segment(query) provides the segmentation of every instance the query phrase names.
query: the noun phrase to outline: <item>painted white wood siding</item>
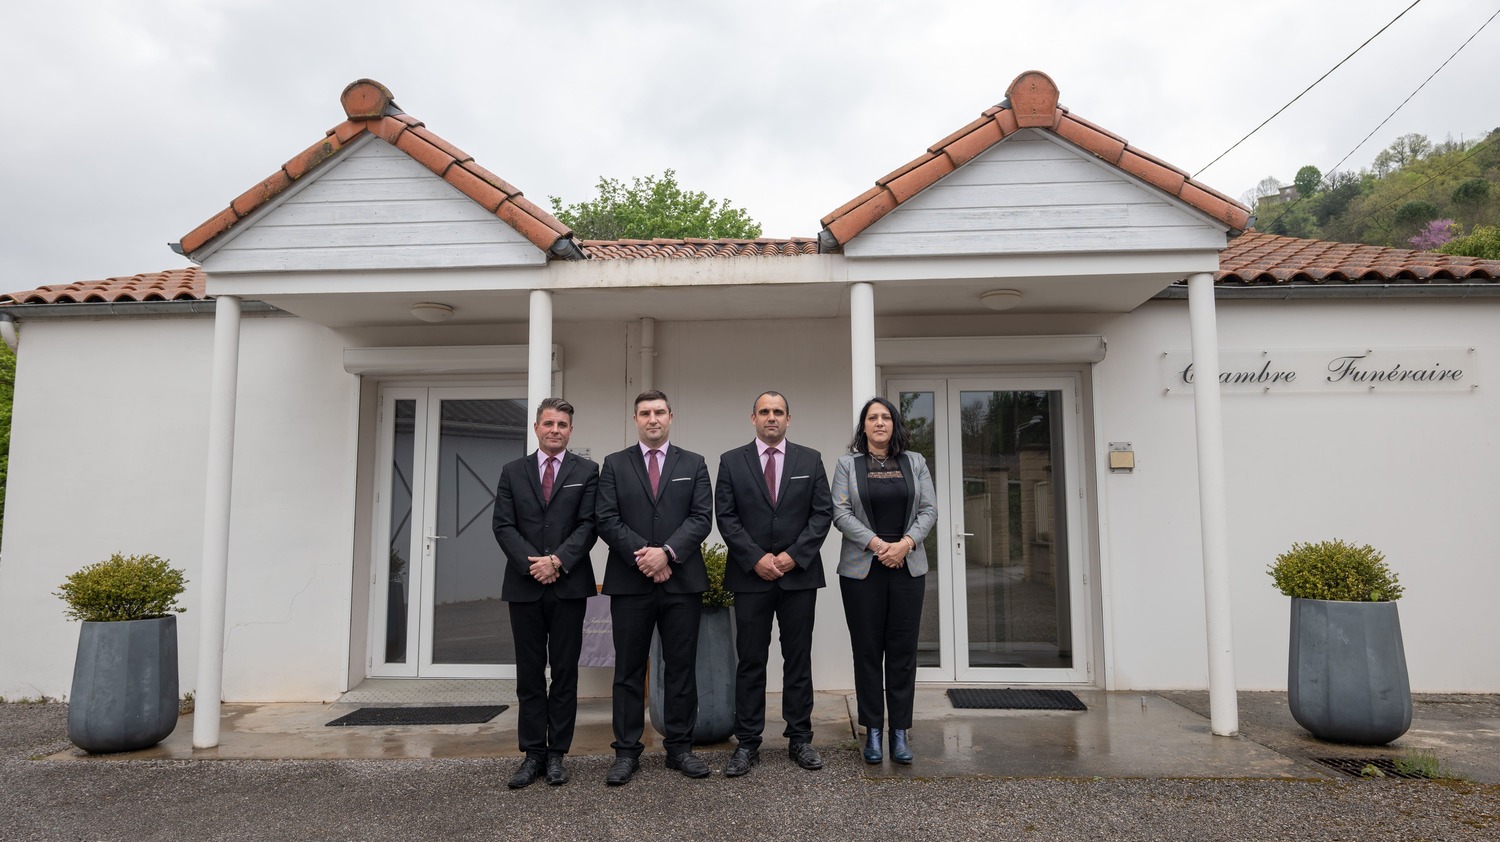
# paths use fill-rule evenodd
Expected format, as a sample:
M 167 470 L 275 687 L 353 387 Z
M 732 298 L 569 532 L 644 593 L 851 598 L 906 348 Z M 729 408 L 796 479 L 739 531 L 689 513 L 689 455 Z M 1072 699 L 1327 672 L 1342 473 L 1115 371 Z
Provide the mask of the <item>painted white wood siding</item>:
M 1223 229 L 1187 207 L 1064 142 L 1027 129 L 1003 141 L 891 212 L 845 244 L 844 254 L 851 258 L 917 256 L 956 256 L 1223 248 L 1226 241 Z
M 377 138 L 358 144 L 323 172 L 312 175 L 313 181 L 236 226 L 244 228 L 203 261 L 208 271 L 362 270 L 366 269 L 543 265 L 546 254 L 494 215 L 410 157 Z

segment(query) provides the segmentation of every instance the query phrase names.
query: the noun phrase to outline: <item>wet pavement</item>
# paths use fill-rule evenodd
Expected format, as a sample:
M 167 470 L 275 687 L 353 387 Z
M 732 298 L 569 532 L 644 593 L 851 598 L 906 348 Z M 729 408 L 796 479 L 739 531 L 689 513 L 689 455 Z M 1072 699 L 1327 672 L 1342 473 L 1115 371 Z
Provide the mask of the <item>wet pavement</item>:
M 912 741 L 920 762 L 908 767 L 886 762 L 862 767 L 865 777 L 958 777 L 1338 779 L 1345 774 L 1315 761 L 1319 758 L 1398 758 L 1429 751 L 1450 774 L 1478 783 L 1500 784 L 1500 696 L 1418 696 L 1412 730 L 1392 744 L 1380 747 L 1345 746 L 1317 741 L 1294 723 L 1282 693 L 1240 693 L 1240 734 L 1230 737 L 1214 736 L 1209 727 L 1206 691 L 1125 692 L 1075 690 L 1087 711 L 979 710 L 954 708 L 941 687 L 918 690 Z M 458 692 L 439 697 L 449 703 L 507 702 L 511 707 L 489 722 L 477 725 L 328 727 L 327 723 L 368 703 L 347 699 L 335 704 L 239 704 L 223 706 L 220 746 L 209 749 L 192 748 L 192 715 L 183 717 L 174 733 L 160 745 L 140 752 L 93 758 L 71 747 L 48 756 L 48 760 L 106 762 L 117 760 L 499 758 L 518 757 L 515 699 L 493 689 L 463 693 L 463 687 L 486 687 L 483 682 L 456 682 Z M 814 710 L 814 743 L 822 749 L 855 749 L 859 739 L 852 693 L 819 691 Z M 572 756 L 611 756 L 610 699 L 581 699 Z M 782 749 L 779 695 L 768 698 L 764 751 Z M 660 738 L 648 723 L 644 739 L 647 755 L 662 753 Z M 733 742 L 701 747 L 707 752 L 732 750 Z M 379 699 L 381 694 L 355 694 L 352 699 Z

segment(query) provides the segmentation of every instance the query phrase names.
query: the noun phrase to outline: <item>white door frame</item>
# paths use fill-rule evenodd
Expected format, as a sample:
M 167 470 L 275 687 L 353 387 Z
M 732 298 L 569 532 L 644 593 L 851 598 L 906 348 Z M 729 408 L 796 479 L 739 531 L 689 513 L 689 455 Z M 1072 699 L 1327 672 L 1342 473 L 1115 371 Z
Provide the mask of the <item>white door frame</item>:
M 437 530 L 440 419 L 443 400 L 472 399 L 526 400 L 524 383 L 467 383 L 434 381 L 422 386 L 400 381 L 380 384 L 377 399 L 376 458 L 371 578 L 367 671 L 368 677 L 443 678 L 515 678 L 515 664 L 435 664 L 432 659 L 435 575 L 437 542 L 444 538 Z M 389 497 L 394 468 L 394 437 L 395 409 L 397 400 L 415 400 L 411 489 L 411 517 L 407 570 L 408 582 L 405 663 L 386 663 L 384 639 L 389 597 L 391 507 Z
M 894 376 L 887 378 L 885 392 L 895 402 L 902 392 L 931 392 L 934 397 L 934 454 L 939 517 L 933 532 L 938 536 L 938 593 L 940 666 L 918 668 L 917 680 L 927 682 L 981 682 L 1020 685 L 1092 684 L 1092 608 L 1097 596 L 1090 591 L 1084 466 L 1088 452 L 1081 412 L 1081 391 L 1084 386 L 1083 372 L 1063 371 L 1052 373 L 1003 373 L 946 377 L 928 376 Z M 1073 651 L 1072 668 L 1013 668 L 973 667 L 969 665 L 967 600 L 960 597 L 959 574 L 966 568 L 962 454 L 960 450 L 960 393 L 964 391 L 1045 391 L 1061 392 L 1064 497 L 1069 503 L 1065 511 L 1070 621 Z

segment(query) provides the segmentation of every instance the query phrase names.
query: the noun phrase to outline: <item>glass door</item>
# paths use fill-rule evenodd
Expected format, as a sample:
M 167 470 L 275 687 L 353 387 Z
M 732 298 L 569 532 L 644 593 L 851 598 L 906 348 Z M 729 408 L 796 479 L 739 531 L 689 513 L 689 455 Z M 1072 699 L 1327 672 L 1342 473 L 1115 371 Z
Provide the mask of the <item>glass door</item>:
M 1077 377 L 1009 377 L 890 381 L 889 388 L 912 432 L 913 448 L 927 457 L 938 493 L 939 521 L 926 543 L 934 575 L 929 575 L 919 650 L 919 679 L 930 681 L 993 681 L 1011 683 L 1088 683 L 1088 657 L 1076 657 L 1074 641 L 1087 641 L 1087 591 L 1081 537 L 1081 475 Z
M 461 387 L 393 387 L 382 389 L 377 429 L 379 444 L 376 508 L 377 536 L 373 576 L 370 674 L 374 676 L 514 678 L 515 655 L 506 606 L 500 597 L 504 563 L 490 526 L 495 489 L 502 465 L 524 454 L 526 427 L 525 399 L 505 396 L 505 389 Z

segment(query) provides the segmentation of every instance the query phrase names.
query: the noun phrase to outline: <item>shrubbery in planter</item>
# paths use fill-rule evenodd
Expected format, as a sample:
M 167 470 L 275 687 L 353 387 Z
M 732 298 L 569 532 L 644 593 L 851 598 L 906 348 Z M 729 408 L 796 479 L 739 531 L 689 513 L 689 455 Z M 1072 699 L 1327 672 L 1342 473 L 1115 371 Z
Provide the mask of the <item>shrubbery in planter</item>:
M 1374 547 L 1333 540 L 1310 544 L 1297 544 L 1277 558 L 1268 571 L 1280 591 L 1291 597 L 1288 687 L 1288 703 L 1295 720 L 1317 738 L 1337 742 L 1379 746 L 1396 739 L 1411 726 L 1412 704 L 1397 604 L 1405 589 Z
M 68 577 L 56 594 L 67 603 L 67 617 L 82 620 L 68 713 L 68 735 L 73 744 L 91 753 L 131 751 L 149 747 L 166 738 L 175 727 L 178 715 L 178 653 L 175 615 L 186 610 L 176 604 L 186 585 L 184 574 L 156 555 L 125 556 L 116 552 L 110 559 L 88 566 Z
M 1404 592 L 1396 574 L 1387 566 L 1381 553 L 1368 545 L 1355 546 L 1336 539 L 1312 544 L 1293 544 L 1290 550 L 1278 556 L 1268 571 L 1280 592 L 1295 598 L 1360 602 L 1380 602 L 1397 600 Z
M 177 605 L 177 599 L 185 590 L 186 582 L 183 571 L 172 568 L 168 561 L 154 555 L 125 556 L 116 552 L 110 559 L 90 565 L 68 576 L 56 594 L 67 603 L 66 617 L 73 620 L 107 622 L 158 618 L 186 611 Z

